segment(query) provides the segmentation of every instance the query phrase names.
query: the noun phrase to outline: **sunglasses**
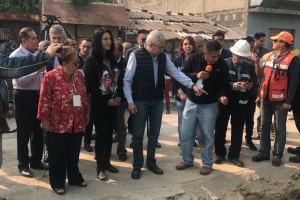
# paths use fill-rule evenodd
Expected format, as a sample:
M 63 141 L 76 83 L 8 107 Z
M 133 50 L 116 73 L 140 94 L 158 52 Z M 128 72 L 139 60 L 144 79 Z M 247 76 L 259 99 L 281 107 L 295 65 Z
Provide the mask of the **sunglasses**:
M 144 38 L 140 39 L 144 42 L 146 41 L 146 38 Z
M 273 40 L 274 43 L 279 42 L 284 42 L 280 40 L 275 39 L 277 40 Z

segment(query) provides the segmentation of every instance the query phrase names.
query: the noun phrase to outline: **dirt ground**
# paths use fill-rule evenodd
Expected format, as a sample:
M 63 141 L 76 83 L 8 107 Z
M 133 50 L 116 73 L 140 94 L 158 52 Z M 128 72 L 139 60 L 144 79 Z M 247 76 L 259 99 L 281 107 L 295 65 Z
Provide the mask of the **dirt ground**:
M 174 166 L 181 161 L 180 150 L 177 145 L 178 141 L 177 124 L 177 112 L 175 107 L 173 106 L 169 115 L 164 114 L 159 142 L 162 144 L 162 148 L 157 150 L 156 156 L 157 160 L 157 165 L 164 170 L 164 175 L 160 176 L 154 174 L 146 169 L 142 169 L 142 175 L 140 180 L 133 180 L 130 176 L 132 169 L 132 149 L 128 148 L 128 160 L 125 162 L 120 162 L 116 154 L 116 144 L 113 145 L 112 164 L 121 171 L 117 174 L 107 173 L 109 179 L 103 182 L 97 179 L 96 174 L 96 166 L 93 153 L 86 152 L 82 147 L 79 166 L 80 170 L 88 184 L 87 188 L 72 187 L 66 184 L 66 193 L 63 197 L 57 195 L 50 189 L 48 173 L 43 177 L 43 171 L 33 170 L 35 178 L 26 178 L 19 175 L 17 165 L 16 133 L 3 134 L 3 165 L 0 171 L 0 197 L 5 197 L 9 200 L 38 200 L 59 199 L 82 200 L 156 200 L 164 199 L 189 200 L 219 199 L 230 200 L 268 200 L 281 199 L 296 200 L 300 199 L 300 165 L 287 162 L 290 155 L 285 150 L 282 167 L 272 167 L 271 160 L 258 163 L 253 163 L 250 158 L 258 153 L 251 151 L 243 144 L 240 158 L 245 164 L 244 168 L 237 167 L 227 161 L 220 165 L 214 165 L 212 173 L 207 176 L 203 176 L 198 173 L 202 163 L 200 157 L 201 149 L 194 148 L 195 161 L 194 166 L 182 171 L 177 171 Z M 288 135 L 287 136 L 286 148 L 300 145 L 300 136 L 295 126 L 294 121 L 288 119 L 287 124 Z M 127 136 L 127 147 L 131 139 L 131 135 Z M 230 128 L 228 128 L 227 139 L 230 140 Z M 259 148 L 259 141 L 255 140 L 255 144 Z M 144 146 L 144 150 L 147 144 L 145 135 Z M 226 147 L 231 144 L 227 141 Z M 91 142 L 93 147 L 94 141 Z

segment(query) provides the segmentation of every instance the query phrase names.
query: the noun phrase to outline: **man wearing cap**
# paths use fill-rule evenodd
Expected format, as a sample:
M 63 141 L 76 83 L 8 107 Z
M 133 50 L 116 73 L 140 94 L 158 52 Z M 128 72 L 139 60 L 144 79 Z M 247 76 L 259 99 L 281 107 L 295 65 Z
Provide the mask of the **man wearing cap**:
M 299 59 L 289 50 L 293 42 L 293 36 L 287 32 L 282 32 L 277 35 L 272 37 L 273 45 L 273 51 L 266 60 L 263 67 L 264 72 L 259 94 L 260 99 L 261 97 L 261 124 L 262 122 L 261 130 L 260 147 L 259 154 L 252 157 L 252 162 L 260 162 L 264 160 L 269 160 L 271 147 L 270 144 L 270 125 L 273 112 L 275 113 L 276 121 L 275 131 L 276 135 L 274 146 L 272 164 L 274 166 L 280 166 L 286 141 L 286 127 L 287 113 L 291 108 L 292 102 L 297 89 L 299 78 Z
M 243 128 L 246 117 L 248 100 L 249 96 L 249 91 L 252 87 L 255 74 L 254 66 L 248 62 L 246 62 L 247 57 L 251 56 L 250 47 L 249 43 L 245 40 L 240 40 L 235 43 L 235 45 L 229 49 L 232 53 L 232 57 L 225 59 L 229 67 L 229 72 L 230 90 L 228 98 L 228 106 L 220 105 L 220 114 L 217 118 L 215 130 L 215 150 L 216 158 L 214 162 L 216 164 L 222 163 L 225 159 L 226 154 L 225 141 L 226 133 L 229 119 L 231 116 L 231 145 L 229 149 L 228 156 L 229 161 L 233 163 L 239 167 L 243 167 L 244 163 L 239 159 L 241 149 L 243 132 Z

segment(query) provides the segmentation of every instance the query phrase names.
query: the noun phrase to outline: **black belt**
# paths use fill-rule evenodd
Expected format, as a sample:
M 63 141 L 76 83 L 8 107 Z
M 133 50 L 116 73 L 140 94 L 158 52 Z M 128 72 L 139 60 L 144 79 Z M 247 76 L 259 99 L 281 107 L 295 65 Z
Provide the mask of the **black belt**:
M 35 93 L 39 94 L 40 90 L 25 90 L 17 89 L 13 89 L 17 91 L 17 92 L 28 93 L 32 93 L 30 94 L 34 93 L 37 94 Z

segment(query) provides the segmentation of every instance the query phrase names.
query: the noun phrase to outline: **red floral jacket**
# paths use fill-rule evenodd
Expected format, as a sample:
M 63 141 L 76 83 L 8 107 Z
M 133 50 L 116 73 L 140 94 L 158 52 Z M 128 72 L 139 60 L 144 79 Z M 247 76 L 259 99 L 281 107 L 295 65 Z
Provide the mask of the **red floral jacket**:
M 69 77 L 64 73 L 61 67 L 60 67 L 48 72 L 43 79 L 41 86 L 37 118 L 41 120 L 48 120 L 50 127 L 49 131 L 59 133 L 72 133 L 74 125 L 74 133 L 85 131 L 85 126 L 86 120 L 85 115 L 90 113 L 90 107 L 87 94 L 83 76 L 81 72 L 77 70 L 73 76 Z M 75 107 L 73 105 L 73 94 L 80 95 L 81 99 L 81 106 Z

